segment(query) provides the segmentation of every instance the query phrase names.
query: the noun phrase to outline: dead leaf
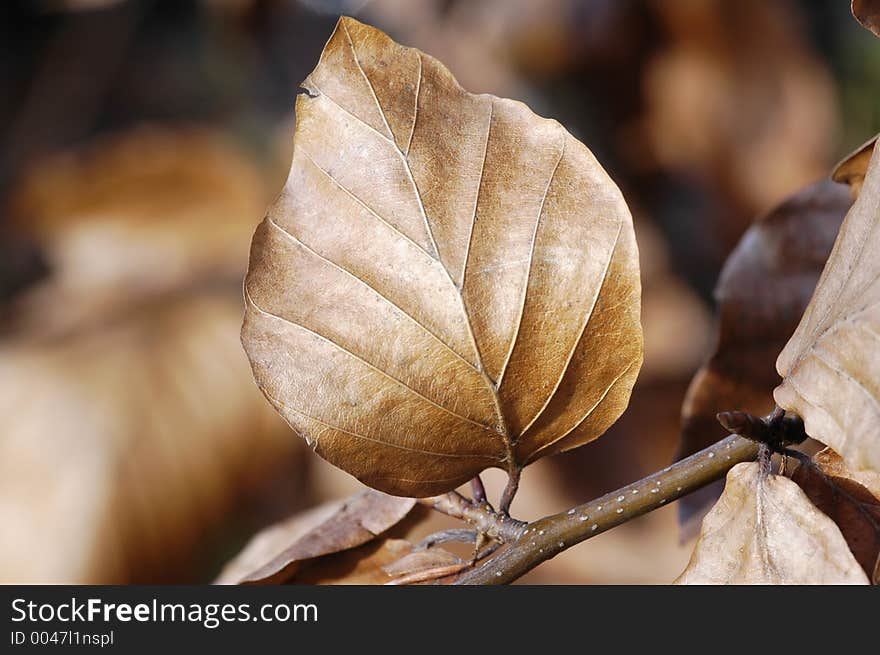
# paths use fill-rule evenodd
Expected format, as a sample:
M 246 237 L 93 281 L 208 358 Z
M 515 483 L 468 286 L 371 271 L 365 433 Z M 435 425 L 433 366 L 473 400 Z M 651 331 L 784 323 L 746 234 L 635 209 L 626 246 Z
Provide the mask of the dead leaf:
M 470 566 L 470 562 L 465 562 L 450 552 L 438 547 L 434 547 L 422 550 L 416 550 L 396 561 L 381 568 L 393 579 L 387 584 L 401 585 L 432 581 L 459 573 Z
M 700 535 L 688 565 L 675 584 L 868 584 L 866 577 L 834 522 L 815 508 L 799 486 L 787 478 L 763 473 L 759 463 L 738 464 L 729 472 L 724 492 L 716 505 L 704 519 Z
M 619 191 L 589 151 L 554 121 L 538 118 L 519 102 L 465 92 L 440 63 L 416 50 L 399 46 L 375 29 L 343 17 L 298 98 L 293 164 L 287 186 L 254 237 L 245 291 L 248 306 L 241 335 L 260 388 L 287 421 L 325 458 L 377 489 L 402 495 L 427 496 L 454 488 L 488 466 L 510 469 L 596 439 L 624 410 L 642 359 L 637 255 L 631 218 Z
M 851 6 L 853 14 L 862 25 L 874 33 L 875 35 L 880 36 L 880 0 L 852 0 Z
M 812 185 L 793 195 L 770 213 L 758 219 L 745 234 L 726 262 L 715 291 L 718 308 L 717 342 L 713 354 L 693 378 L 683 403 L 681 441 L 675 460 L 682 459 L 723 438 L 727 433 L 715 418 L 718 412 L 735 409 L 746 411 L 758 416 L 768 414 L 774 407 L 772 393 L 780 379 L 774 367 L 775 360 L 794 330 L 809 301 L 845 214 L 852 203 L 845 188 L 829 180 Z M 696 533 L 700 519 L 721 493 L 722 485 L 716 484 L 682 499 L 679 510 L 684 534 Z
M 462 564 L 462 560 L 453 554 L 441 548 L 432 547 L 427 549 L 414 551 L 397 561 L 382 568 L 391 576 L 398 576 L 421 572 L 445 566 Z
M 842 459 L 832 449 L 826 449 L 813 456 L 812 460 L 815 466 L 800 464 L 790 478 L 799 485 L 815 506 L 834 521 L 840 529 L 851 551 L 874 584 L 880 583 L 880 503 L 880 474 L 870 471 L 854 474 L 847 469 Z
M 327 501 L 316 507 L 303 511 L 264 529 L 252 537 L 240 552 L 226 564 L 214 582 L 216 584 L 236 584 L 246 579 L 254 572 L 262 568 L 303 536 L 321 525 L 337 514 L 347 501 L 343 500 Z
M 832 251 L 813 296 L 794 334 L 778 358 L 776 367 L 784 382 L 773 392 L 777 405 L 802 417 L 808 435 L 835 449 L 855 473 L 867 468 L 880 473 L 880 259 L 877 255 L 880 250 L 880 148 L 875 147 L 860 194 L 845 218 Z
M 233 561 L 228 564 L 217 580 L 218 583 L 258 583 L 269 584 L 290 580 L 303 562 L 334 553 L 350 550 L 369 542 L 399 523 L 408 515 L 415 505 L 415 500 L 390 496 L 373 490 L 366 490 L 341 503 L 332 503 L 292 518 L 257 535 Z
M 850 154 L 835 166 L 831 177 L 836 182 L 849 184 L 853 199 L 857 198 L 860 192 L 871 156 L 878 137 L 875 136 Z
M 285 582 L 292 584 L 313 585 L 385 585 L 394 579 L 385 571 L 384 567 L 394 563 L 412 552 L 413 545 L 406 539 L 385 537 L 373 540 L 353 549 L 337 552 L 303 563 L 303 567 Z
M 390 497 L 375 491 L 364 491 L 346 500 L 328 502 L 265 529 L 254 537 L 238 555 L 227 564 L 217 579 L 215 584 L 272 583 L 321 585 L 408 584 L 446 578 L 468 567 L 468 563 L 442 548 L 416 549 L 412 541 L 416 534 L 425 530 L 437 515 L 422 506 L 416 506 L 395 523 L 390 524 L 409 505 L 415 505 L 415 500 Z M 289 562 L 268 578 L 255 580 L 258 573 L 289 558 Z M 367 531 L 356 519 L 359 511 L 374 519 Z M 388 527 L 375 536 L 371 533 L 387 523 Z

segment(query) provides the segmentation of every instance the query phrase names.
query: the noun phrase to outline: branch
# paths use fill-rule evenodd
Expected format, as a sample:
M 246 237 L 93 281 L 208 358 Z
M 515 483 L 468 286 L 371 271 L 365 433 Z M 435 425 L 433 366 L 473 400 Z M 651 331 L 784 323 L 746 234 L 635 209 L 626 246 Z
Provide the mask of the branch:
M 419 502 L 449 516 L 463 520 L 472 525 L 485 535 L 503 543 L 512 543 L 518 540 L 527 526 L 524 522 L 516 520 L 501 512 L 494 512 L 487 503 L 474 503 L 457 492 L 453 491 L 442 495 L 418 500 Z
M 455 584 L 503 584 L 511 582 L 562 551 L 618 525 L 647 513 L 698 489 L 724 476 L 735 464 L 756 459 L 759 447 L 759 443 L 737 435 L 732 435 L 701 451 L 637 482 L 605 495 L 598 499 L 526 525 L 498 514 L 493 514 L 492 522 L 512 521 L 517 525 L 517 538 L 513 540 L 501 538 L 509 545 L 498 555 L 479 567 L 462 575 Z M 481 529 L 480 525 L 464 515 L 459 516 Z M 457 494 L 466 506 L 473 507 L 466 499 Z M 515 535 L 512 529 L 509 536 Z

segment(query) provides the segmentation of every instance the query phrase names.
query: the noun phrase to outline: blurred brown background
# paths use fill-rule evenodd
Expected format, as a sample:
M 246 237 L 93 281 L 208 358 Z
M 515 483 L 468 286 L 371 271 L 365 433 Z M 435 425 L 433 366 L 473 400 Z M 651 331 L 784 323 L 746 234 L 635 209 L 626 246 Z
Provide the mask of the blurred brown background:
M 827 172 L 837 159 L 880 129 L 880 48 L 850 15 L 848 1 L 678 0 L 205 0 L 197 1 L 9 0 L 0 9 L 0 582 L 208 582 L 253 532 L 282 516 L 358 489 L 357 482 L 322 462 L 282 424 L 256 390 L 238 340 L 241 281 L 252 231 L 287 175 L 297 84 L 310 72 L 340 12 L 355 16 L 443 60 L 468 90 L 520 98 L 542 115 L 555 117 L 591 148 L 621 187 L 634 214 L 642 259 L 646 358 L 629 410 L 604 438 L 576 451 L 527 468 L 513 513 L 527 520 L 594 497 L 668 464 L 677 442 L 681 401 L 691 376 L 712 345 L 712 288 L 725 257 L 754 217 Z M 543 583 L 665 583 L 684 568 L 690 549 L 679 544 L 674 507 L 669 507 L 571 549 L 525 579 Z M 488 472 L 489 494 L 498 494 L 504 475 Z

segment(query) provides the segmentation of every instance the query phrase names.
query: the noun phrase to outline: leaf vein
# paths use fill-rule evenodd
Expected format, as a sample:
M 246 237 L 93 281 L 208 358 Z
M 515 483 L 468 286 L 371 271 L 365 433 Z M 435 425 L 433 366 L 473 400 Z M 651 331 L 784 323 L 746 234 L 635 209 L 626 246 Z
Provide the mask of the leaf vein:
M 538 453 L 554 445 L 565 438 L 581 426 L 592 415 L 595 410 L 605 399 L 614 387 L 629 371 L 635 363 L 635 359 L 627 365 L 620 374 L 615 377 L 602 394 L 599 399 L 575 425 L 558 437 L 533 452 L 529 458 L 530 462 L 535 460 Z
M 592 304 L 586 315 L 578 336 L 571 349 L 562 368 L 559 376 L 551 392 L 546 399 L 543 405 L 532 420 L 523 428 L 521 435 L 525 433 L 538 419 L 546 409 L 555 395 L 570 365 L 576 351 L 583 338 L 585 331 L 591 320 L 605 283 L 608 277 L 608 271 L 614 258 L 615 253 L 622 229 L 623 223 L 618 223 L 618 229 L 604 269 L 602 275 L 602 281 L 593 300 Z
M 428 236 L 435 254 L 435 258 L 439 259 L 439 251 L 418 187 L 411 170 L 407 157 L 394 141 L 394 135 L 387 120 L 384 109 L 379 101 L 372 83 L 361 64 L 353 41 L 347 28 L 344 26 L 349 45 L 355 62 L 370 90 L 373 99 L 379 111 L 385 126 L 391 136 L 391 141 L 395 150 L 401 158 L 408 178 L 412 186 Z
M 524 282 L 516 328 L 500 371 L 496 385 L 500 388 L 515 346 L 518 340 L 528 294 L 529 282 L 531 275 L 537 236 L 544 211 L 546 199 L 560 164 L 565 155 L 566 141 L 563 133 L 563 141 L 559 156 L 555 164 L 542 195 L 529 249 L 528 266 Z
M 384 225 L 417 248 L 433 261 L 437 261 L 427 250 L 385 219 L 376 211 L 317 163 L 311 155 L 305 149 L 299 146 L 304 155 L 312 164 L 316 168 L 335 184 L 339 189 L 348 195 Z
M 255 310 L 264 315 L 286 323 L 307 332 L 331 345 L 355 359 L 359 361 L 370 369 L 376 372 L 430 404 L 452 416 L 486 430 L 494 432 L 493 428 L 468 417 L 457 413 L 426 396 L 405 382 L 395 377 L 333 340 L 301 324 L 279 315 L 273 313 L 261 307 L 254 300 L 245 286 L 245 298 Z
M 490 110 L 487 124 L 486 137 L 483 154 L 481 162 L 479 177 L 470 224 L 470 229 L 464 259 L 461 278 L 461 288 L 463 288 L 467 274 L 477 213 L 483 182 L 486 161 L 488 152 L 489 142 L 491 135 L 491 126 L 494 113 L 494 100 L 490 100 Z
M 419 111 L 419 102 L 423 69 L 423 62 L 420 52 L 416 51 L 419 66 L 416 87 L 415 91 L 414 112 L 412 124 L 405 152 L 405 156 L 408 157 L 417 123 Z
M 871 402 L 880 414 L 880 402 L 870 390 L 864 386 L 864 382 L 853 375 L 849 372 L 837 365 L 825 354 L 817 348 L 813 352 L 814 356 L 828 368 L 842 378 L 848 381 L 861 391 Z
M 383 294 L 376 288 L 345 267 L 317 252 L 271 218 L 267 217 L 268 222 L 276 229 L 312 255 L 350 277 L 368 289 L 406 317 L 460 360 L 473 370 L 477 371 L 476 366 L 461 355 L 453 347 L 410 314 L 395 302 Z
M 393 448 L 426 455 L 450 458 L 477 458 L 491 460 L 498 459 L 484 454 L 450 453 L 431 451 L 403 445 L 374 437 L 370 437 L 361 433 L 343 428 L 324 421 L 299 410 L 281 401 L 267 393 L 265 394 L 271 401 L 284 409 L 295 413 L 307 419 L 320 424 L 325 427 L 357 438 Z

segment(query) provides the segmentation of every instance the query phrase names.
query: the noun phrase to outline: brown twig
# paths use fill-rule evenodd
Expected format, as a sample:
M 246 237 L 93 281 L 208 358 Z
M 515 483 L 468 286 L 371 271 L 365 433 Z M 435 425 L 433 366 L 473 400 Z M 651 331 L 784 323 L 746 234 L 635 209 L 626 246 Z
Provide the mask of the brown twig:
M 479 540 L 479 531 L 471 529 L 447 529 L 429 535 L 423 539 L 415 546 L 413 550 L 426 550 L 438 545 L 452 542 L 476 544 Z
M 517 540 L 526 526 L 524 522 L 514 519 L 505 514 L 493 511 L 487 503 L 478 504 L 471 501 L 457 492 L 453 491 L 443 495 L 422 499 L 419 502 L 449 516 L 463 520 L 472 525 L 485 535 L 497 541 L 504 543 L 511 543 Z
M 654 474 L 595 500 L 561 513 L 543 518 L 524 527 L 518 527 L 519 536 L 499 554 L 481 566 L 462 575 L 455 584 L 502 584 L 512 582 L 540 564 L 574 545 L 662 506 L 719 479 L 738 463 L 755 460 L 760 444 L 734 434 L 711 446 Z

